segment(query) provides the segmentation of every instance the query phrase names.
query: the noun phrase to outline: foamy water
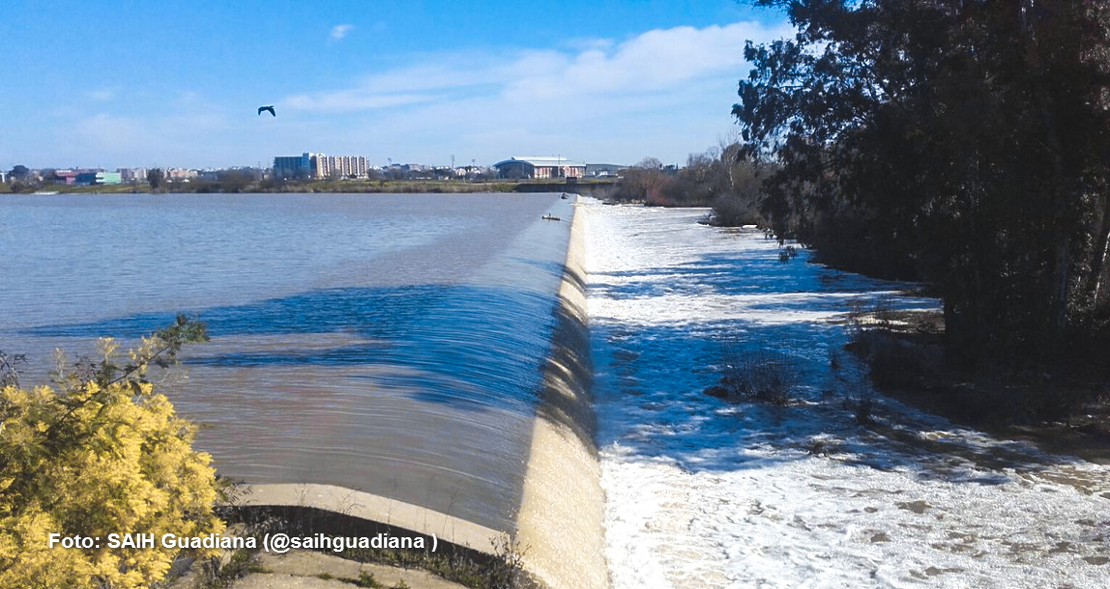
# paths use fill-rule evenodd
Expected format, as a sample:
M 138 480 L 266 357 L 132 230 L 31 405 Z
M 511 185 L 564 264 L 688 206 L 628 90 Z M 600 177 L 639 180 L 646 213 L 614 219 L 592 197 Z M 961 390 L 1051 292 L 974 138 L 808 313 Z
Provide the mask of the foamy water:
M 614 207 L 586 203 L 588 298 L 594 356 L 603 484 L 606 494 L 606 551 L 614 587 L 1110 587 L 1110 477 L 1107 468 L 1071 458 L 1048 456 L 1027 445 L 997 439 L 878 397 L 875 426 L 860 427 L 843 401 L 866 385 L 850 357 L 838 372 L 830 368 L 829 354 L 847 341 L 843 319 L 853 302 L 895 296 L 909 285 L 877 281 L 807 263 L 807 251 L 787 263 L 779 263 L 777 244 L 759 233 L 698 226 L 706 211 Z M 702 393 L 719 378 L 724 340 L 747 349 L 762 347 L 788 356 L 801 375 L 791 406 L 731 405 Z M 899 307 L 936 307 L 936 300 L 896 297 Z

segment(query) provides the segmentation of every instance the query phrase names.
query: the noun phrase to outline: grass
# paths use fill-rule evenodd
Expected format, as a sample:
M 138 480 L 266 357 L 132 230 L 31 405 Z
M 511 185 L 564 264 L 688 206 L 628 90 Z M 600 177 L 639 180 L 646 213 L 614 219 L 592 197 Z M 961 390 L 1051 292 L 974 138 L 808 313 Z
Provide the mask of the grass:
M 267 572 L 257 561 L 258 549 L 238 549 L 231 553 L 230 557 L 225 563 L 218 558 L 209 559 L 201 563 L 200 574 L 203 589 L 225 589 L 237 580 L 251 573 L 263 573 Z
M 363 588 L 380 589 L 411 589 L 409 585 L 402 579 L 393 585 L 388 587 L 375 579 L 374 575 L 368 572 L 362 571 L 357 579 L 342 577 L 336 577 L 327 573 L 321 573 L 316 577 L 325 580 L 334 580 Z
M 481 561 L 461 552 L 437 554 L 426 551 L 415 551 L 364 549 L 345 550 L 338 556 L 358 562 L 368 562 L 404 568 L 418 568 L 472 589 L 510 589 L 523 586 L 525 575 L 523 568 L 523 558 L 525 551 L 520 549 L 519 545 L 511 541 L 506 533 L 494 541 L 492 558 Z
M 526 585 L 528 577 L 523 567 L 524 549 L 504 534 L 493 540 L 490 551 L 480 552 L 467 547 L 459 547 L 440 540 L 437 553 L 426 549 L 348 549 L 338 553 L 323 548 L 320 552 L 357 562 L 372 563 L 408 569 L 420 569 L 472 589 L 509 589 Z M 400 531 L 388 525 L 359 519 L 344 514 L 308 508 L 240 508 L 231 506 L 220 514 L 230 522 L 243 528 L 245 535 L 261 537 L 267 533 L 283 532 L 291 535 L 306 536 L 319 532 L 352 536 L 372 536 L 385 528 L 396 534 Z M 221 567 L 217 561 L 206 570 L 211 581 L 205 589 L 220 589 L 248 572 L 254 554 L 235 554 L 229 562 Z M 380 587 L 368 572 L 357 579 L 335 579 L 362 587 Z M 403 584 L 392 589 L 405 589 Z
M 294 192 L 301 193 L 467 193 L 514 192 L 519 182 L 506 181 L 471 182 L 456 180 L 411 180 L 383 181 L 362 179 L 358 180 L 326 180 L 292 181 L 280 184 L 253 182 L 228 192 L 259 193 Z M 18 194 L 31 194 L 36 191 L 56 191 L 62 194 L 121 194 L 154 192 L 148 184 L 144 183 L 129 184 L 85 186 L 47 184 L 23 191 Z M 157 192 L 172 193 L 193 193 L 224 192 L 224 187 L 215 182 L 194 181 L 186 183 L 167 183 Z

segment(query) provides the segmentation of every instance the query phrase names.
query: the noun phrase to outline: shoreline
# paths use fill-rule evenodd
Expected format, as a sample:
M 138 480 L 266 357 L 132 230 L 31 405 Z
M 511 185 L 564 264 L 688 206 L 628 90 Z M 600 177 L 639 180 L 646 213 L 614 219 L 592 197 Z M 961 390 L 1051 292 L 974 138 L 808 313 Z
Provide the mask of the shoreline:
M 507 193 L 548 192 L 586 193 L 609 190 L 615 183 L 610 180 L 584 180 L 572 183 L 537 180 L 519 180 L 500 179 L 490 181 L 474 182 L 431 180 L 325 180 L 291 181 L 266 185 L 257 182 L 229 189 L 217 182 L 194 181 L 187 183 L 169 183 L 156 189 L 151 188 L 149 184 L 128 184 L 83 186 L 46 184 L 18 192 L 0 192 L 0 197 L 11 196 L 100 195 L 123 194 L 284 194 L 288 193 L 325 194 L 424 194 Z

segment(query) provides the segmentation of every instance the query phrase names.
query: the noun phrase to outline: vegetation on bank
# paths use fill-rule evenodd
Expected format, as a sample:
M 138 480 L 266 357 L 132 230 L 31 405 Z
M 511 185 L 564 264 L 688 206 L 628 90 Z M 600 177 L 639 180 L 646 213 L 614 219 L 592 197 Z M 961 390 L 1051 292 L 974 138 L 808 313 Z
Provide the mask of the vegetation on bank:
M 364 179 L 322 180 L 293 180 L 283 181 L 267 180 L 246 182 L 192 179 L 188 182 L 170 181 L 148 183 L 84 186 L 49 184 L 24 185 L 14 184 L 5 186 L 8 192 L 18 194 L 32 194 L 39 191 L 58 192 L 64 194 L 120 194 L 143 193 L 485 193 L 514 192 L 520 183 L 516 181 L 499 181 L 477 182 L 445 180 L 368 180 Z
M 625 170 L 613 190 L 604 195 L 609 202 L 643 203 L 649 206 L 678 206 L 713 207 L 710 223 L 728 226 L 735 226 L 751 224 L 766 225 L 768 220 L 760 207 L 764 197 L 762 184 L 776 168 L 775 164 L 757 161 L 743 157 L 742 145 L 732 142 L 699 154 L 690 154 L 684 168 L 665 168 L 659 160 L 650 157 Z
M 871 362 L 874 383 L 888 390 L 915 390 L 921 398 L 936 396 L 938 407 L 976 422 L 1058 419 L 1087 411 L 1106 396 L 1105 348 L 1110 341 L 1110 296 L 1106 285 L 1110 247 L 1110 67 L 1110 5 L 1091 2 L 977 2 L 865 0 L 830 0 L 810 3 L 752 0 L 753 5 L 785 7 L 798 32 L 796 38 L 747 48 L 745 56 L 755 67 L 739 87 L 740 102 L 734 108 L 744 139 L 739 158 L 776 165 L 761 186 L 760 209 L 777 234 L 814 247 L 821 262 L 874 275 L 923 281 L 944 300 L 943 329 L 931 336 L 879 331 L 857 340 L 856 350 Z
M 187 180 L 167 179 L 162 170 L 156 168 L 148 171 L 148 181 L 105 185 L 70 185 L 23 179 L 0 185 L 0 193 L 31 194 L 38 192 L 56 192 L 66 194 L 188 193 L 489 193 L 530 192 L 541 186 L 548 190 L 562 190 L 605 194 L 614 181 L 607 179 L 507 179 L 485 178 L 478 179 L 434 178 L 390 178 L 383 176 L 372 178 L 284 179 L 278 178 L 261 178 L 257 170 L 251 173 L 238 170 L 225 171 L 213 177 L 197 177 Z
M 718 221 L 728 224 L 754 223 L 771 228 L 780 239 L 795 239 L 814 250 L 817 261 L 874 276 L 920 281 L 943 300 L 943 316 L 932 331 L 903 331 L 886 326 L 859 331 L 852 348 L 870 363 L 872 381 L 885 391 L 912 395 L 924 406 L 968 423 L 1017 423 L 1095 416 L 1099 423 L 1083 425 L 1110 441 L 1107 350 L 1110 339 L 1110 70 L 1110 5 L 1096 2 L 961 2 L 942 0 L 826 0 L 800 3 L 783 0 L 748 0 L 753 5 L 784 9 L 798 31 L 796 37 L 763 45 L 748 44 L 744 56 L 754 67 L 741 84 L 733 113 L 741 127 L 741 141 L 709 157 L 691 155 L 690 167 L 667 176 L 644 169 L 640 183 L 627 186 L 651 204 L 712 205 Z M 746 190 L 722 181 L 722 171 L 748 170 L 753 179 Z M 727 201 L 743 215 L 720 210 Z
M 765 182 L 762 208 L 780 236 L 792 236 L 816 248 L 821 259 L 872 274 L 924 280 L 944 299 L 945 342 L 952 357 L 964 359 L 966 368 L 1056 361 L 1094 346 L 1106 328 L 1110 302 L 1106 281 L 1110 231 L 1110 60 L 1110 5 L 1090 2 L 972 3 L 940 0 L 788 3 L 777 0 L 752 0 L 759 6 L 785 6 L 799 31 L 797 38 L 746 48 L 745 56 L 755 67 L 740 85 L 740 103 L 732 110 L 743 128 L 745 157 L 776 162 L 779 167 Z
M 181 551 L 158 544 L 165 534 L 187 538 L 221 533 L 225 526 L 213 509 L 222 492 L 208 454 L 192 449 L 195 426 L 175 415 L 173 406 L 165 396 L 157 393 L 148 375 L 151 368 L 172 365 L 182 344 L 206 339 L 203 326 L 181 317 L 175 324 L 145 339 L 121 361 L 116 341 L 102 340 L 99 360 L 83 358 L 72 365 L 60 356 L 53 386 L 22 387 L 18 380 L 19 357 L 0 354 L 0 587 L 140 588 L 162 579 Z M 111 540 L 110 534 L 148 534 L 158 541 L 152 546 Z M 212 556 L 212 550 L 187 550 L 193 557 Z

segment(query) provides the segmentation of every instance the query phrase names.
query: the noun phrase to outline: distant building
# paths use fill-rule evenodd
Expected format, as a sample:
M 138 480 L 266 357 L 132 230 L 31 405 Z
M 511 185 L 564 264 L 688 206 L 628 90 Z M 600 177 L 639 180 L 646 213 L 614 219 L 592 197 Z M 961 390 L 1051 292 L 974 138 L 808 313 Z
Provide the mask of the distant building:
M 314 171 L 312 167 L 312 154 L 306 152 L 299 156 L 279 156 L 274 158 L 273 170 L 275 178 L 307 178 L 314 177 Z
M 116 185 L 121 184 L 121 174 L 117 172 L 91 171 L 84 171 L 76 174 L 72 183 L 81 186 Z
M 116 170 L 120 174 L 122 182 L 134 183 L 147 182 L 147 168 L 120 168 Z
M 189 182 L 198 176 L 199 172 L 193 169 L 175 168 L 166 168 L 164 172 L 165 179 L 172 181 L 185 182 Z
M 108 172 L 93 170 L 88 170 L 75 173 L 72 182 L 67 182 L 67 184 L 76 184 L 79 186 L 102 186 L 106 184 L 118 184 L 122 183 L 119 172 Z
M 326 156 L 317 153 L 315 168 L 318 172 L 316 177 L 320 178 L 335 177 L 355 177 L 362 178 L 367 177 L 369 168 L 365 156 Z
M 607 178 L 620 176 L 628 166 L 613 164 L 587 164 L 586 173 L 586 177 Z
M 335 177 L 356 177 L 363 178 L 368 176 L 369 168 L 365 156 L 330 156 L 320 153 L 305 152 L 300 156 L 279 156 L 274 158 L 273 170 L 275 177 L 283 178 L 316 179 Z
M 514 157 L 497 163 L 492 166 L 497 170 L 499 178 L 525 179 L 530 178 L 544 179 L 563 178 L 576 178 L 585 177 L 586 163 L 574 162 L 562 157 L 540 156 L 538 157 Z
M 82 172 L 75 170 L 54 170 L 52 177 L 49 178 L 50 181 L 56 183 L 70 185 L 76 184 L 77 178 Z

